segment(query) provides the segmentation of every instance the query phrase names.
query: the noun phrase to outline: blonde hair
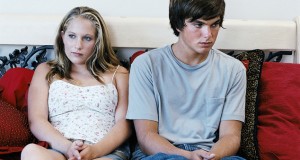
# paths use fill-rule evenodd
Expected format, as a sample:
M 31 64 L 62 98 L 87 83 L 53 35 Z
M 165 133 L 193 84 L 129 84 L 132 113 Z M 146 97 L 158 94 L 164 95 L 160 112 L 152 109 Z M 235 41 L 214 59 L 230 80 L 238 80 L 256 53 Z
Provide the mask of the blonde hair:
M 112 47 L 108 29 L 101 15 L 96 10 L 89 7 L 77 7 L 69 11 L 65 17 L 64 17 L 59 26 L 55 41 L 54 51 L 55 53 L 55 59 L 47 63 L 51 68 L 46 77 L 46 79 L 50 84 L 53 80 L 53 76 L 57 76 L 60 78 L 73 79 L 70 75 L 72 63 L 67 57 L 64 48 L 64 44 L 61 36 L 61 32 L 65 32 L 67 29 L 71 20 L 78 17 L 81 17 L 91 21 L 94 25 L 96 30 L 96 40 L 94 49 L 91 57 L 87 60 L 86 64 L 89 71 L 98 81 L 102 83 L 101 77 L 101 73 L 104 73 L 105 71 L 113 69 L 116 66 L 120 64 Z

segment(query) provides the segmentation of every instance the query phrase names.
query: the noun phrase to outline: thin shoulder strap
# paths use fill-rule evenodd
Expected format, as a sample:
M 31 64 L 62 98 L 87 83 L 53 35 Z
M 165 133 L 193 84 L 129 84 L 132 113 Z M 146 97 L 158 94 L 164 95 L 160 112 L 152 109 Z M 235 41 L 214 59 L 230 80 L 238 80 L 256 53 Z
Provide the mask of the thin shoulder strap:
M 113 74 L 111 82 L 112 81 L 113 82 L 115 75 L 120 65 L 119 64 Z

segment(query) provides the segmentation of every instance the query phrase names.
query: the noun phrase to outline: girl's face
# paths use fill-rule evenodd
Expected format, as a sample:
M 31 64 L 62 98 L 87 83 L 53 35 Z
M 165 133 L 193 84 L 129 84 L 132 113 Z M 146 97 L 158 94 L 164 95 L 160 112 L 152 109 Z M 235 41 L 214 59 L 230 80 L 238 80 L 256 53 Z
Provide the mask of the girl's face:
M 89 57 L 92 55 L 94 48 L 96 40 L 96 30 L 94 24 L 89 20 L 85 19 L 81 17 L 76 17 L 69 22 L 69 26 L 67 27 L 66 31 L 61 33 L 62 39 L 63 39 L 64 47 L 66 55 L 70 61 L 74 64 L 85 64 Z

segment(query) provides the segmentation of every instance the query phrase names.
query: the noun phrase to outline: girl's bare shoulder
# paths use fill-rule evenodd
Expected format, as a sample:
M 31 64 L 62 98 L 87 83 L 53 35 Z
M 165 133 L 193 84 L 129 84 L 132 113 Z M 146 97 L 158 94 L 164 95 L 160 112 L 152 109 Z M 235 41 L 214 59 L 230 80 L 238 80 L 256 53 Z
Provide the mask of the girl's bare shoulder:
M 129 72 L 125 67 L 121 66 L 119 66 L 118 70 L 117 68 L 117 73 L 119 73 L 128 74 Z
M 36 69 L 35 71 L 47 71 L 47 73 L 50 69 L 50 67 L 47 62 L 42 62 L 44 63 L 39 64 Z
M 52 68 L 46 63 L 48 62 L 44 62 L 40 64 L 39 64 L 35 70 L 34 75 L 34 76 L 39 77 L 45 77 L 50 70 Z

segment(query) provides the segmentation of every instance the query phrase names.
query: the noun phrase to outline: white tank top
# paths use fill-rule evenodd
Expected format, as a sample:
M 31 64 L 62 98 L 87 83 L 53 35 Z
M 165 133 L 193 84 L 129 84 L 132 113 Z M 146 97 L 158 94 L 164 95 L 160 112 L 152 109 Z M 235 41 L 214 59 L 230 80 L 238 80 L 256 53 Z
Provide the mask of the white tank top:
M 71 84 L 62 80 L 57 80 L 51 83 L 49 91 L 48 103 L 49 107 L 49 120 L 54 127 L 62 134 L 67 138 L 71 140 L 81 139 L 90 144 L 96 143 L 102 139 L 109 131 L 113 127 L 115 123 L 115 111 L 118 100 L 118 93 L 116 88 L 114 84 L 112 83 L 116 72 L 119 66 L 118 66 L 112 77 L 112 82 L 108 84 L 89 86 L 84 87 Z

